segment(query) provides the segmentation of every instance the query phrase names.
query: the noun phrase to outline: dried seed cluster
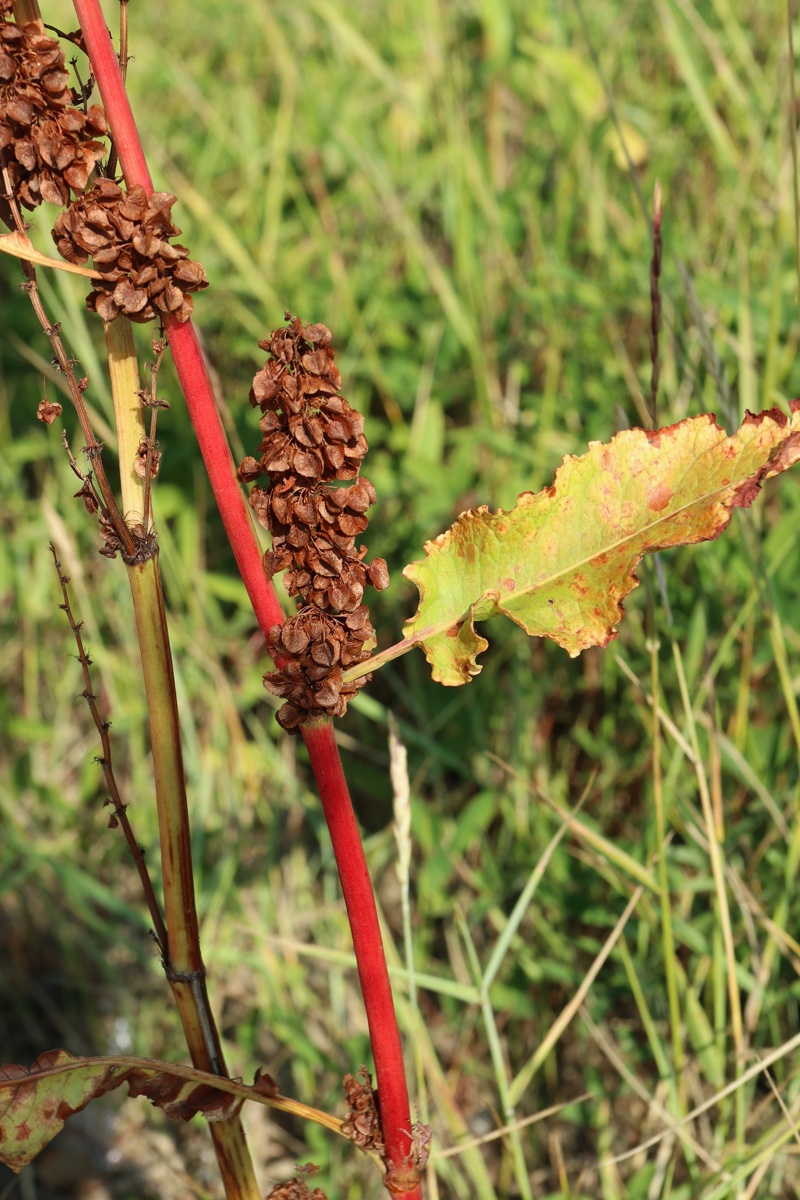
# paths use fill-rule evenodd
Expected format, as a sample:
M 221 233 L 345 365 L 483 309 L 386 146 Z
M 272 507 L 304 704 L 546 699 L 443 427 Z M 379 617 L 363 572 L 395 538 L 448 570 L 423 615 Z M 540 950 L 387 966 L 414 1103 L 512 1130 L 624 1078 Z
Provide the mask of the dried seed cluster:
M 75 107 L 63 53 L 58 41 L 43 34 L 36 22 L 18 26 L 11 18 L 11 0 L 0 0 L 0 155 L 9 175 L 13 193 L 19 203 L 32 210 L 44 201 L 64 206 L 69 202 L 70 189 L 78 193 L 83 190 L 95 165 L 107 152 L 107 146 L 95 139 L 108 133 L 103 109 L 95 104 L 85 112 Z
M 267 1195 L 266 1200 L 327 1200 L 325 1193 L 319 1188 L 310 1189 L 302 1179 L 295 1179 L 275 1186 Z
M 366 509 L 377 499 L 373 485 L 358 475 L 367 448 L 362 417 L 340 394 L 341 380 L 330 345 L 331 331 L 321 324 L 307 326 L 287 313 L 288 325 L 258 345 L 271 356 L 255 377 L 249 400 L 262 411 L 260 458 L 247 457 L 238 469 L 241 480 L 251 482 L 263 474 L 270 476 L 269 488 L 254 487 L 249 498 L 259 520 L 272 534 L 272 550 L 264 559 L 270 575 L 286 569 L 285 585 L 290 595 L 300 595 L 304 605 L 295 617 L 270 631 L 270 639 L 278 654 L 292 661 L 264 678 L 268 689 L 286 701 L 277 717 L 286 730 L 323 716 L 343 716 L 348 701 L 368 677 L 344 685 L 342 671 L 370 657 L 364 646 L 375 636 L 362 597 L 368 583 L 380 590 L 388 585 L 388 571 L 382 558 L 365 565 L 366 546 L 356 547 L 356 539 L 367 527 Z M 345 487 L 331 486 L 336 480 L 350 483 Z
M 40 402 L 37 409 L 37 419 L 46 424 L 50 425 L 61 416 L 63 410 L 61 403 L 48 401 L 47 398 L 43 398 Z
M 298 1180 L 294 1179 L 286 1183 L 278 1183 L 266 1195 L 266 1200 L 328 1200 L 322 1188 L 309 1188 L 305 1180 Z
M 191 293 L 208 286 L 203 266 L 189 258 L 187 247 L 171 244 L 167 239 L 179 235 L 181 231 L 171 220 L 171 208 L 177 199 L 173 194 L 157 192 L 148 196 L 142 187 L 134 186 L 126 193 L 111 179 L 99 178 L 95 186 L 57 218 L 52 235 L 61 256 L 73 263 L 83 266 L 91 255 L 94 268 L 103 275 L 87 298 L 87 309 L 97 312 L 107 323 L 122 313 L 133 321 L 142 323 L 171 313 L 181 323 L 189 318 L 194 308 Z
M 357 1075 L 346 1074 L 343 1081 L 348 1108 L 348 1112 L 342 1126 L 342 1133 L 363 1150 L 373 1149 L 380 1153 L 384 1150 L 382 1131 L 370 1074 L 366 1068 L 362 1066 Z
M 91 255 L 94 267 L 103 275 L 87 298 L 87 307 L 109 321 L 121 313 L 140 323 L 171 313 L 180 322 L 187 320 L 194 308 L 191 293 L 208 286 L 202 266 L 188 257 L 188 249 L 168 241 L 182 232 L 170 221 L 174 195 L 159 192 L 148 197 L 142 187 L 132 187 L 126 195 L 113 180 L 101 177 L 87 194 L 83 194 L 92 173 L 109 148 L 95 138 L 108 134 L 104 110 L 96 104 L 84 112 L 77 107 L 59 41 L 42 34 L 36 22 L 18 26 L 11 18 L 11 0 L 0 0 L 0 159 L 7 170 L 14 198 L 30 210 L 45 200 L 68 208 L 57 220 L 53 236 L 60 254 L 70 262 L 83 266 Z M 0 215 L 11 221 L 10 209 L 0 195 Z M 78 196 L 70 206 L 70 192 Z

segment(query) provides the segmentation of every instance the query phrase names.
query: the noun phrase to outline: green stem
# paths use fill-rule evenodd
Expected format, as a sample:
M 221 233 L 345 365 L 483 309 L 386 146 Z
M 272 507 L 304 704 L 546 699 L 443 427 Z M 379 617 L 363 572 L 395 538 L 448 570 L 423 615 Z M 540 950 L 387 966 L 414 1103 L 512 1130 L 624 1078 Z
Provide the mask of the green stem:
M 116 321 L 104 324 L 105 337 L 117 431 L 122 510 L 126 523 L 132 528 L 144 520 L 144 479 L 134 468 L 140 443 L 146 435 L 141 400 L 139 396 L 140 382 L 131 322 L 121 315 Z
M 200 946 L 192 866 L 190 830 L 173 667 L 156 549 L 143 561 L 127 564 L 141 657 L 149 717 L 159 827 L 166 922 L 164 968 L 177 1008 L 192 1061 L 197 1068 L 219 1075 L 228 1075 L 209 1000 Z M 123 317 L 105 327 L 118 439 L 123 509 L 131 527 L 142 521 L 147 483 L 132 469 L 144 428 L 139 397 L 139 375 L 130 323 Z M 213 1122 L 209 1126 L 228 1200 L 259 1200 L 260 1192 L 239 1114 L 223 1122 Z
M 228 1075 L 206 988 L 205 971 L 201 955 L 194 891 L 189 823 L 173 670 L 156 552 L 149 560 L 128 567 L 147 698 L 158 813 L 167 933 L 166 974 L 174 996 L 193 1065 L 218 1075 Z M 260 1200 L 260 1193 L 241 1120 L 238 1115 L 224 1122 L 210 1123 L 209 1127 L 228 1200 Z

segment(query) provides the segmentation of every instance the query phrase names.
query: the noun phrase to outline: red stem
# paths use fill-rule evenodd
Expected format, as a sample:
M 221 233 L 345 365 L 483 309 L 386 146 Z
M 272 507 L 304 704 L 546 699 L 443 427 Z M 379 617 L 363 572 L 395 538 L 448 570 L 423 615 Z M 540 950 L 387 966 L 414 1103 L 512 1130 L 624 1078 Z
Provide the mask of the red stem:
M 271 627 L 284 621 L 285 615 L 271 582 L 265 571 L 261 554 L 245 503 L 196 333 L 190 320 L 181 325 L 173 320 L 168 323 L 168 338 L 177 372 L 213 491 L 238 567 L 260 626 L 266 638 Z
M 167 314 L 165 322 L 176 368 L 212 488 L 240 572 L 261 628 L 266 637 L 270 627 L 284 620 L 283 610 L 263 567 L 256 537 L 247 513 L 206 367 L 192 322 L 179 323 Z M 141 185 L 149 195 L 154 190 L 114 49 L 97 0 L 73 0 L 127 186 Z
M 373 1050 L 387 1163 L 387 1187 L 400 1200 L 421 1200 L 417 1166 L 413 1163 L 410 1111 L 401 1046 L 373 894 L 359 833 L 330 721 L 302 730 L 331 836 L 350 923 Z M 165 321 L 176 367 L 220 514 L 260 627 L 265 634 L 285 617 L 263 565 L 261 554 L 236 474 L 210 381 L 191 320 L 181 325 L 169 318 Z M 127 186 L 141 185 L 150 194 L 153 186 L 111 40 L 98 0 L 73 0 Z
M 402 1049 L 373 891 L 361 839 L 335 739 L 332 721 L 325 721 L 301 729 L 310 757 L 333 847 L 350 924 L 361 987 L 365 1005 L 374 1059 L 380 1114 L 392 1193 L 410 1200 L 422 1200 L 413 1160 L 409 1100 L 403 1064 Z

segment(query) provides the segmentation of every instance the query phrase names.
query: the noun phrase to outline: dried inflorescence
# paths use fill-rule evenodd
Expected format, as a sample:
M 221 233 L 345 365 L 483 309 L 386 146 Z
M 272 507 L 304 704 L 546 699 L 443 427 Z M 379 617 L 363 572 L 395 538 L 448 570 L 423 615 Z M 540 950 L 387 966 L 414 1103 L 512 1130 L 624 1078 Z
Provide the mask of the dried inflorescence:
M 103 108 L 95 104 L 85 112 L 75 107 L 63 53 L 57 40 L 44 35 L 36 23 L 19 25 L 10 20 L 11 6 L 9 0 L 0 2 L 0 157 L 8 172 L 13 193 L 18 202 L 28 209 L 34 209 L 43 201 L 63 205 L 69 203 L 70 191 L 82 192 L 97 162 L 107 154 L 107 145 L 96 140 L 108 132 Z
M 44 35 L 36 22 L 18 26 L 11 18 L 11 0 L 0 0 L 0 160 L 7 171 L 13 197 L 30 210 L 45 200 L 69 208 L 57 220 L 53 235 L 60 254 L 73 264 L 84 265 L 91 255 L 95 269 L 102 275 L 87 298 L 87 307 L 109 322 L 122 312 L 133 321 L 143 322 L 170 315 L 183 323 L 193 311 L 192 293 L 208 286 L 202 266 L 189 258 L 187 248 L 168 242 L 182 231 L 170 220 L 175 197 L 167 192 L 148 196 L 142 187 L 133 187 L 126 193 L 111 179 L 100 177 L 89 192 L 85 192 L 90 176 L 109 148 L 96 139 L 109 131 L 102 107 L 93 104 L 86 112 L 76 107 L 59 41 Z M 11 222 L 11 209 L 0 196 L 0 215 Z M 70 206 L 70 192 L 77 196 Z
M 309 605 L 302 608 L 294 618 L 270 629 L 270 641 L 280 657 L 292 659 L 284 667 L 264 677 L 268 689 L 287 702 L 279 712 L 278 719 L 285 728 L 293 728 L 303 717 L 344 715 L 348 701 L 355 695 L 364 679 L 343 683 L 342 671 L 371 657 L 369 652 L 363 650 L 363 644 L 374 636 L 366 605 L 361 605 L 351 613 L 331 614 L 322 612 L 314 606 Z
M 134 186 L 126 193 L 112 180 L 100 177 L 93 188 L 58 217 L 52 235 L 60 255 L 71 262 L 83 266 L 91 255 L 94 268 L 104 277 L 94 281 L 94 289 L 87 298 L 87 307 L 109 322 L 122 313 L 134 322 L 145 322 L 171 313 L 179 322 L 187 320 L 193 309 L 192 292 L 206 288 L 207 280 L 202 266 L 189 258 L 187 247 L 171 244 L 167 239 L 179 235 L 181 231 L 171 220 L 171 208 L 177 198 L 169 193 L 154 193 L 148 196 L 142 187 Z
M 376 1094 L 372 1087 L 371 1075 L 363 1065 L 356 1076 L 349 1073 L 344 1076 L 344 1087 L 348 1110 L 342 1126 L 342 1133 L 363 1150 L 374 1150 L 382 1155 L 384 1148 L 382 1132 L 376 1101 Z
M 388 571 L 382 558 L 365 565 L 366 547 L 355 544 L 367 525 L 366 509 L 377 500 L 372 484 L 358 475 L 367 448 L 362 417 L 340 394 L 341 380 L 330 345 L 331 333 L 324 325 L 306 325 L 287 314 L 289 324 L 258 345 L 271 356 L 255 377 L 249 400 L 262 411 L 259 458 L 249 457 L 239 466 L 239 478 L 250 483 L 264 473 L 270 477 L 269 488 L 254 487 L 249 498 L 259 520 L 272 533 L 272 548 L 265 560 L 269 574 L 286 569 L 285 585 L 289 594 L 301 597 L 303 606 L 295 617 L 269 631 L 278 658 L 291 658 L 290 663 L 264 678 L 267 688 L 286 701 L 277 718 L 287 730 L 323 716 L 343 716 L 347 702 L 368 677 L 343 685 L 342 672 L 370 657 L 364 646 L 375 637 L 362 597 L 368 583 L 379 590 L 388 586 Z M 332 486 L 337 480 L 350 484 L 346 487 Z
M 61 416 L 63 410 L 61 403 L 48 401 L 45 397 L 40 402 L 37 409 L 37 419 L 46 424 L 50 425 Z
M 327 1200 L 325 1193 L 319 1188 L 310 1189 L 302 1179 L 294 1179 L 285 1183 L 277 1185 L 267 1194 L 266 1200 Z

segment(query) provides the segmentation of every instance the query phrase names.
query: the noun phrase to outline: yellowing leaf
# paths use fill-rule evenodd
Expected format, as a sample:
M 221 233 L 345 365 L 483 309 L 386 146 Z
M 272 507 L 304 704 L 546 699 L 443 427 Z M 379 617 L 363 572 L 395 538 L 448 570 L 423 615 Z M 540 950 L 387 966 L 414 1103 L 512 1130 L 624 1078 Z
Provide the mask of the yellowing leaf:
M 790 418 L 776 408 L 747 418 L 730 438 L 708 414 L 657 431 L 631 430 L 620 433 L 608 444 L 593 442 L 585 456 L 566 456 L 550 488 L 520 495 L 516 508 L 492 513 L 485 507 L 463 513 L 449 531 L 425 545 L 426 559 L 410 564 L 403 573 L 420 589 L 418 613 L 404 626 L 405 641 L 422 645 L 436 680 L 452 687 L 467 682 L 481 670 L 475 659 L 489 644 L 475 631 L 475 622 L 503 613 L 532 635 L 551 637 L 573 656 L 591 645 L 608 645 L 624 612 L 622 600 L 638 583 L 634 570 L 647 552 L 714 539 L 728 526 L 733 508 L 750 506 L 765 479 L 788 468 L 800 458 L 800 401 L 793 401 Z
M 182 1077 L 169 1066 L 147 1060 L 130 1060 L 134 1065 L 123 1065 L 111 1059 L 77 1059 L 62 1049 L 41 1054 L 30 1070 L 13 1064 L 0 1067 L 0 1161 L 19 1172 L 62 1128 L 67 1117 L 82 1109 L 93 1099 L 127 1082 L 132 1095 L 146 1095 L 171 1116 L 187 1120 L 201 1110 L 211 1119 L 226 1119 L 240 1108 L 243 1097 L 233 1096 L 192 1078 Z

